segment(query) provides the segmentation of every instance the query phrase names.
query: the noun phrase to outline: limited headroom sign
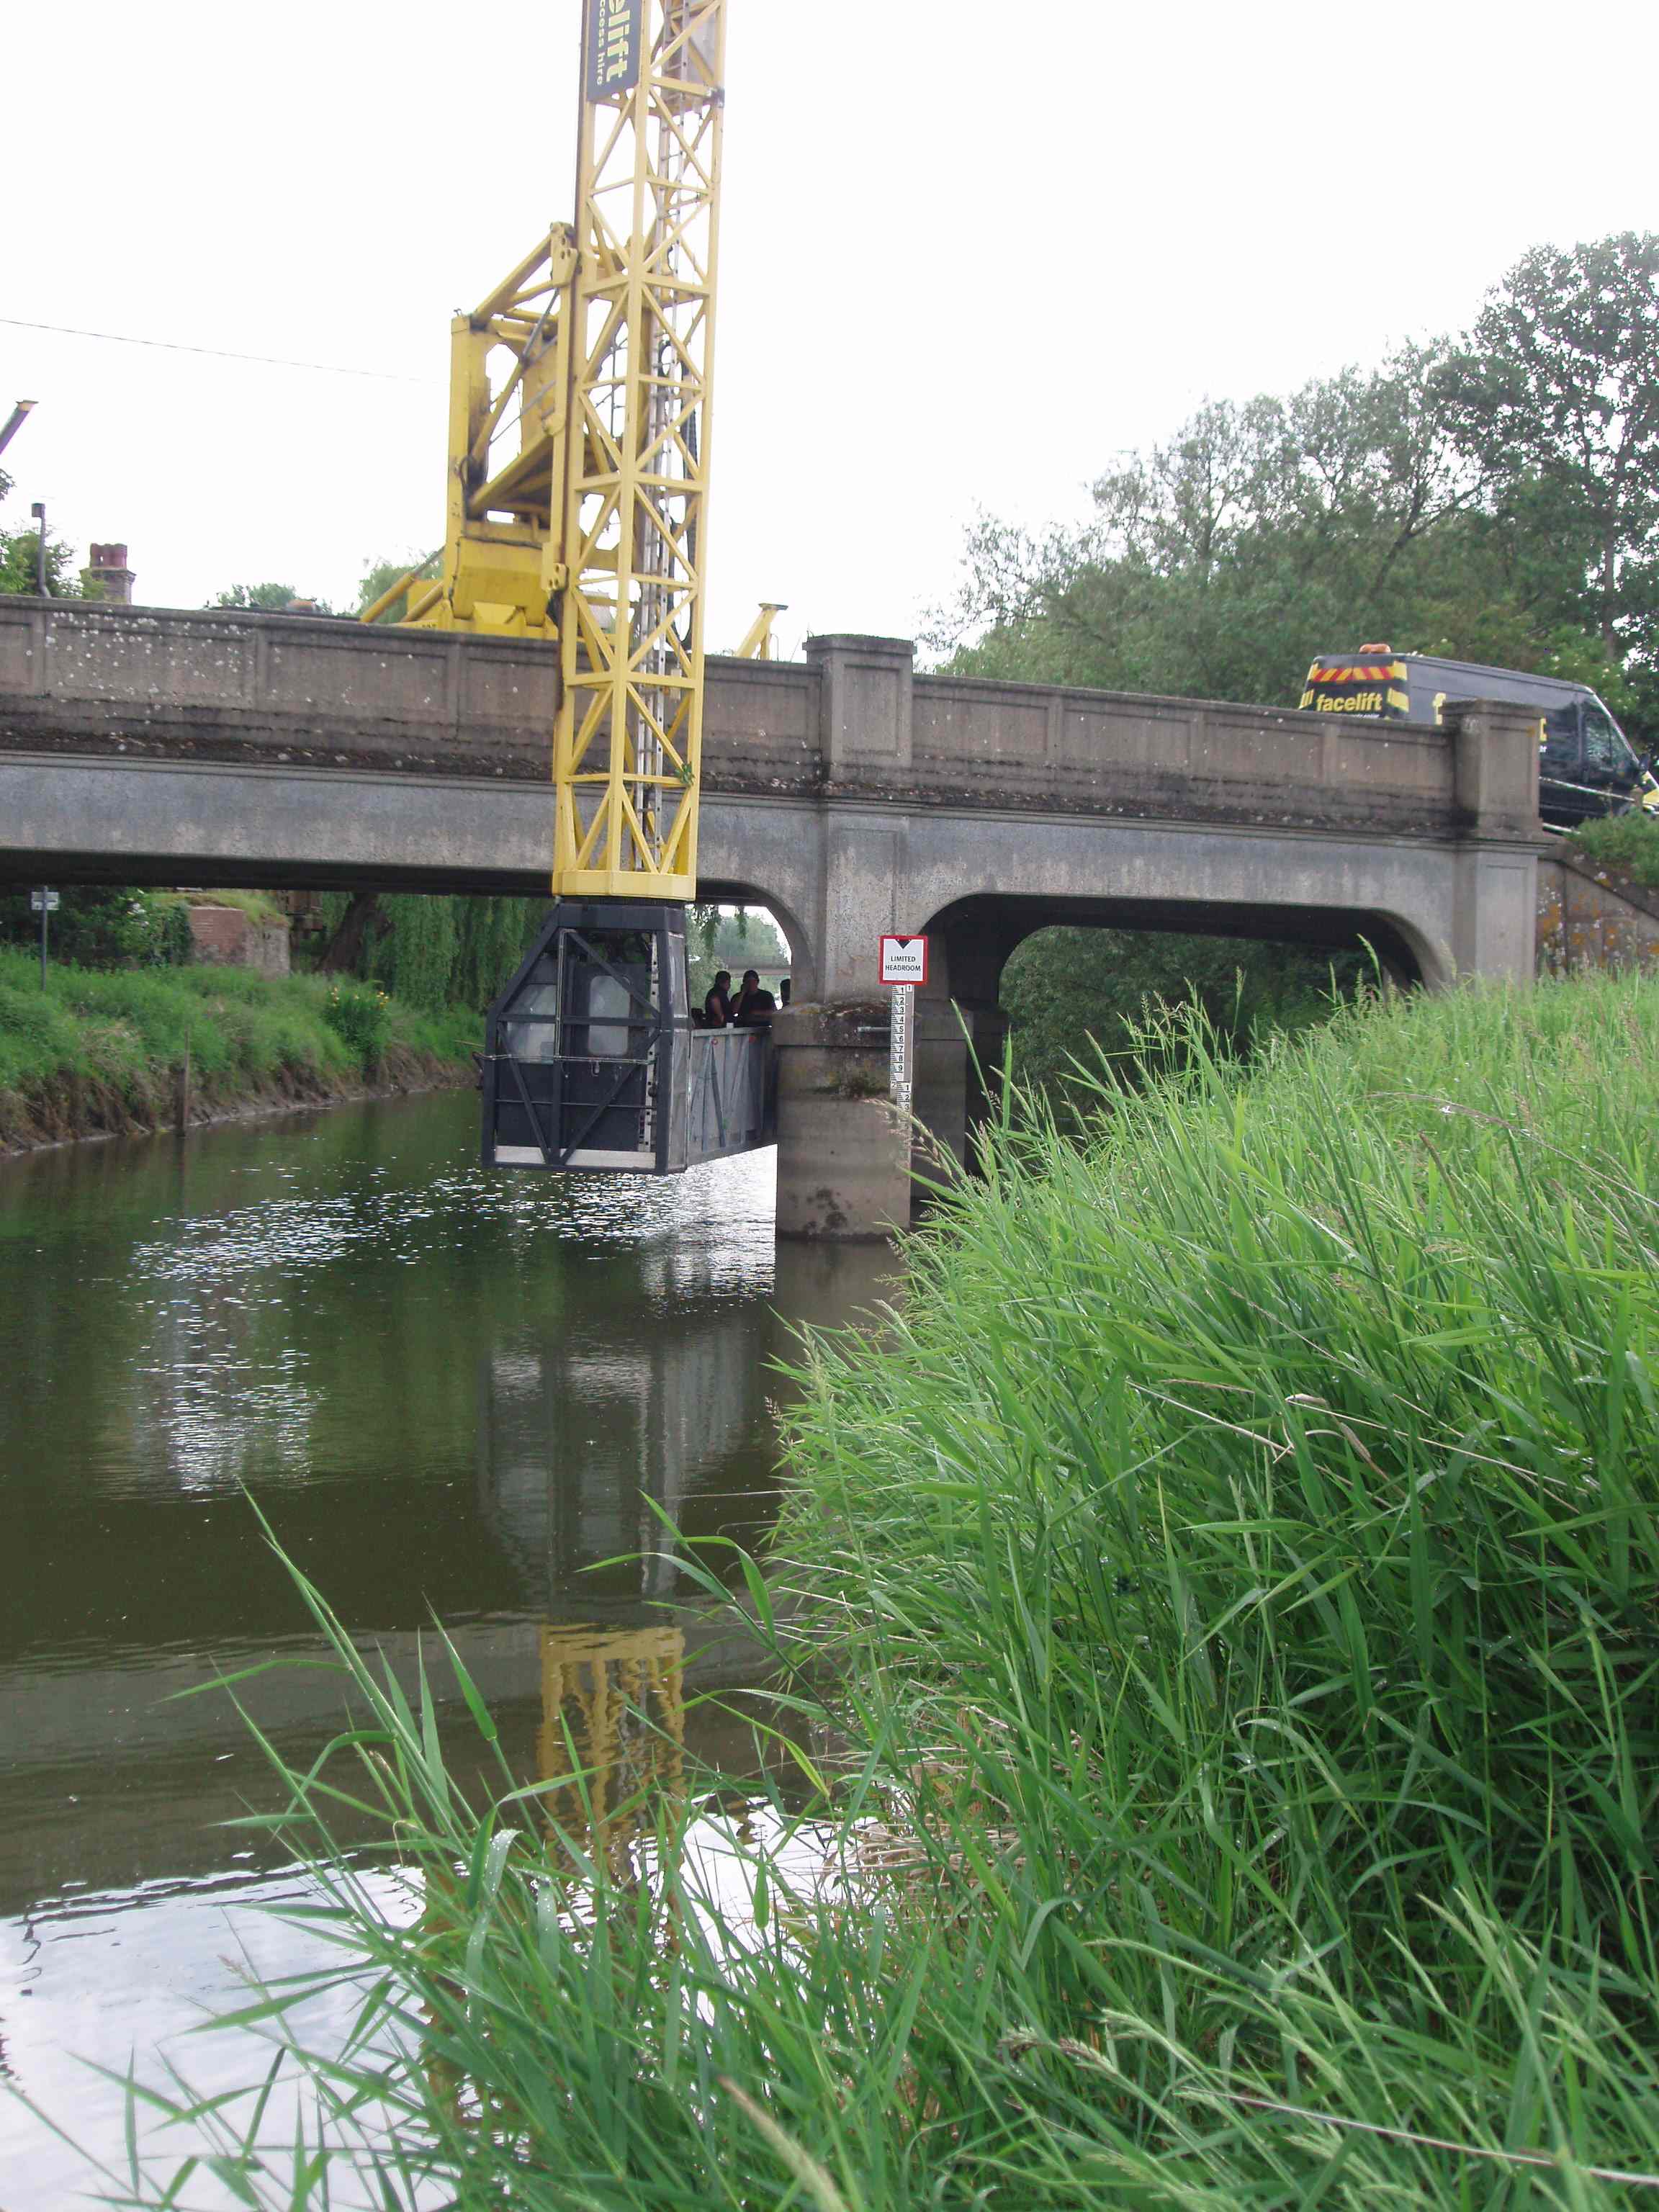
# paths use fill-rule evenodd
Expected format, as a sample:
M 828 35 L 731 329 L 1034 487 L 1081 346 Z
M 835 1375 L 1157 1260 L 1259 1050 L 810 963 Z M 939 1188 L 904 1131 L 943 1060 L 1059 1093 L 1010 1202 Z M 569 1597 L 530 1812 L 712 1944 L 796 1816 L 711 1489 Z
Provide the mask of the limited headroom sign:
M 637 86 L 641 76 L 646 0 L 591 0 L 588 86 L 588 100 L 596 102 L 630 92 Z
M 928 980 L 927 939 L 924 936 L 909 937 L 886 933 L 880 939 L 879 980 L 884 986 L 894 987 L 926 985 Z

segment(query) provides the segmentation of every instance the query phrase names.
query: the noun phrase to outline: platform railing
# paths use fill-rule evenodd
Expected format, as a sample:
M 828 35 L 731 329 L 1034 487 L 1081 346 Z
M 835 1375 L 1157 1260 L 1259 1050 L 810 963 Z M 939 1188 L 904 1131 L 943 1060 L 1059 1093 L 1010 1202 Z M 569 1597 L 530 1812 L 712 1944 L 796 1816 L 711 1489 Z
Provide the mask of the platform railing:
M 693 1164 L 758 1149 L 775 1139 L 775 1059 L 768 1030 L 736 1028 L 690 1032 L 691 1061 L 689 1158 Z

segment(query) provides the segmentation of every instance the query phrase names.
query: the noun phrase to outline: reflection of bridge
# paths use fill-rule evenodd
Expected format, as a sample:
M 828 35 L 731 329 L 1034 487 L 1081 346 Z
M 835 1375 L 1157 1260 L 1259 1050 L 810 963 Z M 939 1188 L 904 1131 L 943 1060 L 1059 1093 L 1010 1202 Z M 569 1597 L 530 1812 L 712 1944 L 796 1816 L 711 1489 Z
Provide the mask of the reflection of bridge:
M 794 1350 L 789 1321 L 832 1327 L 891 1293 L 885 1249 L 782 1249 L 770 1300 L 744 1295 L 731 1277 L 731 1246 L 681 1238 L 631 1256 L 662 1322 L 635 1346 L 606 1355 L 602 1294 L 585 1316 L 553 1308 L 540 1322 L 483 1285 L 470 1310 L 482 1333 L 451 1345 L 477 1379 L 475 1437 L 438 1439 L 460 1475 L 472 1450 L 480 1519 L 514 1567 L 514 1611 L 450 1622 L 447 1632 L 499 1725 L 508 1763 L 528 1779 L 563 1771 L 548 1753 L 550 1722 L 569 1687 L 596 1691 L 595 1662 L 655 1655 L 681 1667 L 664 1633 L 684 1632 L 684 1669 L 663 1685 L 677 1698 L 751 1683 L 768 1671 L 764 1648 L 672 1573 L 669 1539 L 647 1496 L 693 1538 L 752 1531 L 772 1516 L 765 1399 L 788 1392 L 769 1362 Z M 246 1530 L 235 1521 L 202 1521 L 191 1535 L 239 1586 L 237 1639 L 179 1644 L 173 1597 L 140 1577 L 120 1633 L 132 1641 L 94 1664 L 41 1664 L 17 1638 L 0 1651 L 0 1705 L 9 1713 L 7 1820 L 0 1831 L 0 1917 L 73 1880 L 100 1887 L 224 1869 L 231 1844 L 216 1827 L 271 1796 L 262 1763 L 227 1696 L 180 1694 L 274 1656 L 280 1669 L 240 1686 L 249 1712 L 284 1753 L 305 1762 L 339 1724 L 342 1686 L 319 1638 L 291 1632 L 291 1596 L 281 1577 L 245 1580 Z M 414 1697 L 419 1686 L 425 1597 L 412 1585 L 364 1639 Z M 688 1741 L 700 1757 L 738 1769 L 752 1750 L 744 1719 L 696 1704 Z M 325 1506 L 330 1541 L 362 1553 L 382 1509 L 374 1486 L 353 1483 Z M 458 1754 L 482 1765 L 470 1721 L 428 1626 L 423 1655 Z M 258 1462 L 233 1458 L 217 1423 L 218 1476 L 255 1475 Z M 402 1363 L 430 1355 L 430 1340 L 396 1339 Z M 167 1358 L 167 1346 L 147 1340 L 128 1357 Z M 181 1495 L 197 1470 L 193 1455 L 179 1466 Z M 72 1832 L 64 1825 L 66 1802 L 85 1808 Z
M 678 1528 L 696 1507 L 718 1527 L 767 1518 L 757 1500 L 720 1488 L 723 1470 L 751 1481 L 753 1438 L 763 1422 L 769 1331 L 762 1310 L 735 1304 L 680 1327 L 666 1317 L 653 1340 L 607 1350 L 594 1342 L 561 1339 L 495 1355 L 483 1378 L 480 1426 L 480 1504 L 485 1520 L 532 1583 L 568 1593 L 571 1610 L 582 1616 L 623 1589 L 629 1597 L 659 1598 L 676 1588 L 671 1537 L 653 1505 Z M 581 1483 L 569 1481 L 567 1469 L 580 1466 Z M 592 1573 L 604 1562 L 618 1562 L 605 1574 Z

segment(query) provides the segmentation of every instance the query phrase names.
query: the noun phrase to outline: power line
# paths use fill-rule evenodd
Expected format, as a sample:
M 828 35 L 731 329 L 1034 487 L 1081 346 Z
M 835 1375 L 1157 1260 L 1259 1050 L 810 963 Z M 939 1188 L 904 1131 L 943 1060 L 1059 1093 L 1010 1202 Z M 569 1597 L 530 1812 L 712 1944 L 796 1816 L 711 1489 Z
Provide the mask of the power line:
M 179 352 L 226 360 L 434 387 L 439 380 L 352 367 L 252 354 L 50 324 L 0 315 L 0 325 Z

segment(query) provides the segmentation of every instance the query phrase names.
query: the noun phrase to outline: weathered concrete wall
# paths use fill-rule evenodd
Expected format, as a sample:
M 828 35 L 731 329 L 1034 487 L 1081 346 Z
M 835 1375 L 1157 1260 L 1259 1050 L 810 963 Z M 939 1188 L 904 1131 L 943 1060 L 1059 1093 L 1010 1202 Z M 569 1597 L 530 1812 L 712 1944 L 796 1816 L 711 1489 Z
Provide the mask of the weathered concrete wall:
M 851 1241 L 885 1237 L 908 1221 L 911 1204 L 909 1133 L 885 1095 L 889 1072 L 888 1007 L 869 1003 L 841 1006 L 799 1006 L 780 1011 L 771 1031 L 779 1058 L 777 1234 L 789 1239 Z
M 1659 893 L 1607 871 L 1571 848 L 1557 844 L 1538 863 L 1537 957 L 1540 972 L 1559 975 L 1597 967 L 1627 968 L 1659 962 Z
M 739 797 L 710 793 L 703 809 L 702 881 L 710 896 L 744 894 L 773 907 L 793 943 L 801 995 L 842 1000 L 871 993 L 882 932 L 933 930 L 942 951 L 932 995 L 993 1001 L 995 974 L 1020 937 L 1057 921 L 1218 931 L 1337 944 L 1385 930 L 1405 948 L 1412 971 L 1440 983 L 1456 972 L 1530 973 L 1535 938 L 1534 848 L 1069 816 L 1043 817 L 988 808 L 904 807 L 846 799 Z M 553 827 L 548 784 L 301 766 L 241 767 L 0 752 L 0 874 L 19 880 L 320 887 L 348 885 L 534 895 L 544 888 Z
M 178 611 L 11 599 L 0 605 L 0 743 L 10 749 L 252 763 L 413 769 L 489 775 L 547 774 L 547 736 L 555 713 L 556 669 L 542 646 L 491 640 L 482 654 L 461 635 L 370 629 L 335 620 L 228 611 Z

